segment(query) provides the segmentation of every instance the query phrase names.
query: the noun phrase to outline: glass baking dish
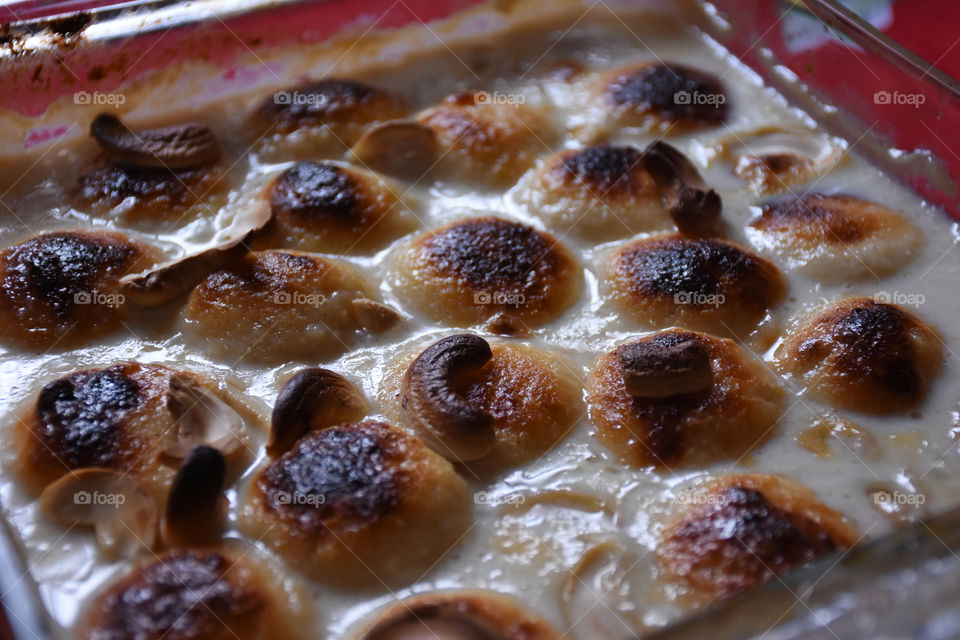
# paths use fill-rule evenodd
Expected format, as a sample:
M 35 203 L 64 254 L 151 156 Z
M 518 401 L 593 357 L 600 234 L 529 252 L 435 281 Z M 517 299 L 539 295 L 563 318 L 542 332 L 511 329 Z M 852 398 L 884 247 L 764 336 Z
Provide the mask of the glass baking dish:
M 0 132 L 0 160 L 42 156 L 67 138 L 86 135 L 70 108 L 105 101 L 141 78 L 188 60 L 205 62 L 205 79 L 185 86 L 185 94 L 203 102 L 297 81 L 298 71 L 265 64 L 257 55 L 278 44 L 344 42 L 358 60 L 391 55 L 375 46 L 378 34 L 404 28 L 412 31 L 411 46 L 476 34 L 510 21 L 513 2 L 482 3 L 476 0 L 332 0 L 328 1 L 276 0 L 238 4 L 225 0 L 200 0 L 193 2 L 149 2 L 91 9 L 78 14 L 41 17 L 50 9 L 42 2 L 22 2 L 5 9 L 8 15 L 27 17 L 0 30 L 0 71 L 5 79 L 0 108 L 7 111 Z M 642 7 L 673 14 L 699 27 L 832 133 L 856 143 L 858 150 L 929 201 L 960 220 L 957 184 L 960 180 L 960 83 L 901 47 L 832 0 L 808 0 L 804 3 L 743 0 L 672 2 L 668 0 L 628 0 L 610 4 L 611 10 Z M 732 637 L 883 637 L 960 638 L 960 533 L 960 511 L 909 526 L 842 556 L 831 557 L 655 634 L 657 638 Z M 0 548 L 0 588 L 14 638 L 45 638 L 44 613 L 10 535 Z M 777 26 L 790 11 L 807 13 L 840 35 L 815 48 L 800 47 Z M 136 108 L 148 113 L 157 107 L 143 100 Z

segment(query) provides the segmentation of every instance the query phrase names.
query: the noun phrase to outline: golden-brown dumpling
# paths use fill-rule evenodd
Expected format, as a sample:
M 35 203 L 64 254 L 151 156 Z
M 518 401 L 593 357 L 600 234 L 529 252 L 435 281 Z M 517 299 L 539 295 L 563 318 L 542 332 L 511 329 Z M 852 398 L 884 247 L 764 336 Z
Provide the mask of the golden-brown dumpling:
M 373 289 L 361 276 L 348 266 L 306 253 L 273 250 L 253 252 L 231 267 L 210 274 L 191 293 L 184 315 L 187 332 L 216 356 L 246 359 L 252 362 L 269 363 L 322 360 L 340 354 L 365 335 L 384 330 L 400 320 L 396 312 L 375 301 Z
M 842 515 L 821 503 L 807 488 L 781 477 L 761 474 L 723 475 L 679 495 L 676 500 L 679 507 L 661 537 L 656 553 L 666 575 L 693 590 L 695 595 L 708 600 L 727 597 L 768 581 L 780 574 L 811 562 L 820 556 L 853 545 L 860 538 Z
M 14 466 L 20 480 L 31 493 L 38 493 L 49 484 L 69 471 L 90 467 L 106 468 L 128 473 L 163 503 L 179 461 L 164 454 L 178 439 L 178 417 L 170 407 L 171 378 L 177 376 L 206 389 L 231 406 L 242 409 L 217 391 L 214 385 L 193 374 L 176 371 L 160 365 L 125 362 L 103 368 L 80 370 L 46 384 L 38 394 L 36 402 L 27 407 L 13 428 L 13 444 L 18 453 Z M 238 447 L 241 458 L 244 447 Z
M 0 251 L 0 337 L 4 342 L 35 349 L 76 347 L 117 330 L 127 316 L 124 297 L 120 292 L 119 280 L 122 276 L 140 271 L 159 259 L 159 253 L 154 249 L 118 233 L 108 232 L 60 231 L 40 235 Z
M 317 153 L 343 153 L 359 140 L 365 130 L 372 124 L 404 117 L 410 112 L 406 100 L 400 95 L 359 82 L 347 79 L 327 78 L 277 91 L 266 98 L 251 117 L 252 129 L 268 158 L 282 153 L 307 156 Z
M 763 205 L 760 215 L 747 227 L 747 235 L 756 247 L 779 257 L 790 267 L 796 268 L 808 276 L 829 282 L 844 282 L 871 277 L 877 278 L 888 275 L 914 258 L 923 241 L 922 233 L 904 217 L 879 204 L 844 195 L 829 195 L 815 193 Z
M 496 186 L 505 186 L 513 183 L 534 164 L 538 156 L 547 151 L 558 135 L 541 110 L 522 104 L 509 104 L 497 103 L 485 98 L 483 92 L 468 92 L 448 96 L 438 105 L 419 114 L 416 119 L 434 131 L 439 145 L 439 168 L 450 175 Z
M 581 149 L 564 151 L 552 156 L 540 165 L 523 186 L 518 199 L 552 228 L 596 240 L 603 240 L 634 235 L 638 232 L 673 228 L 673 223 L 654 180 L 643 166 L 643 151 L 630 146 L 600 144 Z
M 397 602 L 376 614 L 371 622 L 363 624 L 361 631 L 350 637 L 354 640 L 414 640 L 429 638 L 437 640 L 558 640 L 563 636 L 540 616 L 529 610 L 514 598 L 493 591 L 477 590 L 452 590 L 419 594 Z
M 553 355 L 526 345 L 502 342 L 489 343 L 478 335 L 462 334 L 445 338 L 429 346 L 414 359 L 404 358 L 396 367 L 385 388 L 391 414 L 402 424 L 410 426 L 439 454 L 453 461 L 466 461 L 475 472 L 515 467 L 546 452 L 568 434 L 582 414 L 581 387 L 570 364 Z M 467 437 L 461 437 L 463 428 L 472 431 Z
M 652 465 L 665 468 L 696 463 L 707 463 L 720 459 L 739 459 L 770 436 L 781 416 L 785 393 L 763 366 L 730 340 L 681 330 L 668 330 L 623 345 L 601 357 L 593 369 L 588 386 L 588 402 L 591 422 L 597 427 L 597 437 L 626 463 L 635 466 Z
M 726 93 L 719 79 L 712 75 L 683 65 L 658 62 L 651 62 L 633 65 L 608 72 L 602 76 L 596 91 L 608 118 L 620 126 L 639 127 L 651 132 L 677 134 L 699 128 L 719 125 L 726 119 L 729 107 Z
M 211 549 L 185 549 L 170 551 L 135 568 L 111 585 L 98 596 L 78 626 L 76 638 L 86 640 L 289 640 L 312 637 L 304 626 L 309 616 L 301 611 L 292 611 L 286 593 L 266 567 L 255 564 L 249 555 Z
M 803 320 L 787 334 L 776 354 L 776 362 L 781 371 L 797 377 L 813 396 L 841 408 L 877 414 L 907 410 L 917 405 L 925 396 L 928 384 L 942 366 L 943 344 L 936 330 L 914 314 L 898 306 L 864 298 L 850 298 L 835 302 L 825 309 Z
M 346 423 L 305 434 L 290 450 L 268 464 L 253 478 L 240 514 L 240 527 L 249 535 L 264 542 L 294 566 L 318 580 L 351 586 L 396 585 L 419 577 L 452 548 L 469 526 L 471 502 L 468 487 L 449 463 L 405 431 L 379 422 Z
M 413 308 L 432 319 L 457 326 L 486 323 L 490 330 L 499 333 L 518 333 L 556 319 L 579 297 L 582 286 L 582 272 L 572 254 L 552 236 L 528 226 L 495 217 L 484 217 L 459 221 L 423 235 L 398 253 L 395 262 L 397 292 Z
M 677 234 L 664 234 L 638 240 L 625 245 L 614 253 L 610 267 L 610 293 L 615 302 L 637 322 L 652 328 L 664 328 L 672 325 L 724 335 L 742 337 L 751 332 L 765 317 L 770 309 L 783 299 L 786 286 L 783 277 L 772 263 L 728 241 L 711 238 L 698 238 Z
M 382 248 L 392 240 L 416 227 L 417 221 L 394 186 L 372 173 L 327 162 L 297 162 L 270 182 L 267 193 L 273 217 L 265 238 L 269 245 L 308 251 L 342 253 L 364 253 Z

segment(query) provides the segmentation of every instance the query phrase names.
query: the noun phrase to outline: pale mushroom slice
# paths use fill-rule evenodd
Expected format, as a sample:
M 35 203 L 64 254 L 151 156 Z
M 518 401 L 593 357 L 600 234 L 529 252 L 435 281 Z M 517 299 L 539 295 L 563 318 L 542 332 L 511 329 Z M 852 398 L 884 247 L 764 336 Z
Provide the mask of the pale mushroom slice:
M 299 371 L 290 378 L 279 393 L 272 413 L 270 433 L 266 447 L 268 455 L 277 456 L 286 451 L 302 436 L 310 431 L 340 424 L 360 421 L 368 411 L 369 407 L 361 392 L 348 380 L 339 374 L 323 368 L 309 368 Z
M 486 340 L 473 334 L 461 334 L 442 339 L 424 350 L 407 369 L 402 385 L 401 405 L 414 422 L 418 435 L 439 454 L 453 461 L 467 461 L 479 459 L 489 454 L 495 444 L 494 419 L 492 415 L 474 407 L 454 389 L 453 382 L 456 375 L 480 368 L 492 358 L 492 351 Z
M 226 509 L 226 499 L 223 494 L 227 469 L 224 455 L 217 449 L 200 444 L 188 454 L 174 478 L 168 499 L 164 523 L 164 541 L 171 546 L 194 546 L 214 543 L 220 538 Z
M 158 264 L 143 272 L 126 276 L 120 279 L 121 292 L 133 301 L 144 306 L 159 306 L 168 303 L 189 292 L 209 274 L 235 262 L 247 254 L 256 234 L 268 224 L 271 218 L 270 204 L 262 199 L 256 199 L 238 218 L 234 225 L 236 230 L 216 245 L 179 259 Z
M 713 383 L 712 367 L 710 355 L 706 348 L 696 340 L 687 340 L 674 344 L 665 344 L 648 340 L 628 344 L 620 353 L 626 391 L 635 397 L 659 398 L 702 391 L 710 388 Z
M 90 134 L 111 157 L 127 163 L 143 167 L 162 167 L 170 169 L 187 168 L 214 162 L 220 157 L 220 148 L 211 130 L 207 126 L 196 123 L 133 131 L 114 115 L 104 113 L 97 116 L 90 125 Z
M 347 158 L 382 173 L 406 178 L 419 179 L 429 172 L 438 157 L 438 146 L 435 133 L 431 128 L 419 122 L 408 120 L 393 120 L 377 124 L 367 129 L 348 153 Z
M 648 146 L 642 157 L 644 167 L 654 180 L 673 220 L 679 230 L 685 234 L 701 236 L 711 235 L 717 232 L 723 203 L 717 192 L 708 187 L 692 162 L 677 149 L 661 141 L 657 141 Z
M 403 321 L 404 316 L 391 306 L 368 298 L 355 298 L 351 303 L 356 319 L 363 328 L 374 333 L 387 331 Z
M 69 472 L 45 488 L 39 499 L 39 510 L 52 521 L 66 527 L 93 526 L 100 549 L 107 558 L 132 557 L 143 550 L 152 548 L 155 544 L 159 514 L 155 500 L 134 479 L 122 473 L 106 468 L 90 467 Z
M 244 430 L 244 420 L 237 411 L 191 375 L 175 372 L 170 378 L 167 394 L 167 407 L 176 421 L 177 431 L 176 441 L 165 448 L 164 453 L 174 458 L 184 458 L 197 446 L 204 445 L 217 449 L 225 455 L 229 455 L 239 448 Z

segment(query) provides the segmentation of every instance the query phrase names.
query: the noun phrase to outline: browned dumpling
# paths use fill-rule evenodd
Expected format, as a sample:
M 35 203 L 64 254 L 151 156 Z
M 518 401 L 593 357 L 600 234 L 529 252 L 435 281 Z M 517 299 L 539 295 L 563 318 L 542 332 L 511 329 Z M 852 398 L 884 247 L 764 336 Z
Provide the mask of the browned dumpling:
M 534 612 L 530 611 L 514 598 L 491 591 L 480 590 L 435 592 L 417 595 L 397 602 L 376 614 L 371 622 L 363 623 L 359 632 L 351 636 L 354 640 L 416 640 L 429 638 L 439 640 L 559 640 L 562 636 L 555 628 Z
M 582 288 L 582 272 L 572 254 L 556 239 L 531 227 L 495 217 L 484 217 L 459 221 L 423 235 L 398 253 L 395 260 L 397 291 L 411 307 L 432 319 L 457 326 L 486 323 L 490 330 L 499 333 L 519 333 L 554 320 L 576 301 Z
M 398 422 L 409 426 L 440 455 L 453 461 L 467 461 L 474 473 L 518 466 L 546 452 L 568 434 L 582 414 L 581 386 L 571 365 L 557 357 L 526 345 L 498 342 L 491 344 L 477 335 L 462 334 L 439 340 L 413 358 L 402 359 L 384 386 L 391 414 Z
M 597 437 L 628 465 L 669 468 L 680 465 L 708 463 L 720 459 L 739 459 L 772 435 L 782 412 L 785 393 L 764 367 L 730 340 L 681 330 L 668 330 L 623 345 L 601 357 L 593 369 L 588 385 L 588 402 L 591 422 L 597 427 Z
M 467 92 L 448 96 L 438 105 L 419 114 L 416 119 L 434 131 L 439 145 L 439 169 L 450 175 L 496 186 L 504 186 L 514 183 L 556 140 L 558 135 L 541 110 L 522 104 L 501 104 L 484 98 L 487 94 L 480 92 Z
M 297 155 L 342 152 L 350 148 L 370 125 L 406 116 L 409 112 L 408 104 L 402 96 L 359 82 L 346 79 L 326 78 L 275 92 L 265 99 L 251 117 L 252 128 L 267 157 L 280 152 Z
M 809 563 L 819 556 L 854 545 L 860 537 L 842 515 L 823 504 L 805 487 L 781 477 L 759 474 L 723 475 L 677 497 L 680 506 L 662 535 L 656 553 L 667 576 L 691 589 L 696 597 L 707 599 L 725 598 L 768 581 L 780 574 Z
M 217 357 L 241 358 L 253 362 L 268 363 L 321 360 L 339 355 L 364 336 L 387 329 L 400 320 L 396 312 L 374 300 L 374 290 L 361 276 L 348 266 L 306 253 L 274 250 L 253 252 L 231 267 L 210 274 L 191 293 L 184 315 L 186 331 Z
M 603 240 L 634 235 L 638 232 L 672 228 L 673 224 L 656 184 L 642 164 L 642 151 L 634 147 L 603 144 L 560 152 L 543 162 L 520 192 L 518 199 L 552 228 L 596 240 Z
M 291 610 L 287 594 L 267 569 L 254 563 L 248 554 L 209 549 L 184 549 L 170 551 L 133 569 L 110 586 L 96 598 L 78 626 L 75 637 L 84 640 L 265 640 L 289 640 L 312 637 L 305 625 L 309 618 L 304 612 Z
M 81 370 L 47 383 L 15 424 L 13 432 L 14 446 L 18 453 L 14 466 L 20 481 L 34 494 L 69 471 L 91 467 L 111 469 L 128 473 L 152 493 L 162 503 L 179 462 L 176 451 L 182 414 L 170 396 L 185 386 L 187 394 L 197 387 L 206 405 L 190 394 L 183 402 L 188 420 L 205 418 L 203 413 L 211 403 L 222 403 L 221 411 L 232 412 L 229 417 L 239 424 L 235 438 L 223 441 L 225 449 L 237 459 L 244 457 L 244 424 L 251 416 L 236 414 L 244 408 L 218 392 L 213 384 L 193 374 L 176 371 L 160 365 L 126 362 L 103 368 Z
M 776 355 L 776 362 L 780 370 L 797 378 L 813 396 L 841 408 L 877 414 L 907 410 L 917 405 L 925 396 L 929 382 L 939 372 L 943 357 L 943 346 L 937 331 L 914 314 L 898 306 L 864 298 L 850 298 L 838 301 L 798 323 L 786 336 Z
M 686 66 L 671 63 L 649 62 L 618 69 L 604 74 L 595 90 L 608 118 L 620 126 L 639 127 L 650 132 L 678 134 L 702 127 L 716 126 L 724 122 L 728 113 L 727 95 L 719 79 L 712 75 Z
M 267 544 L 295 567 L 316 579 L 350 586 L 396 585 L 418 578 L 451 549 L 469 527 L 471 501 L 467 486 L 449 463 L 426 447 L 420 440 L 395 427 L 378 422 L 347 423 L 307 433 L 293 447 L 257 473 L 251 483 L 240 516 L 240 527 L 249 535 Z
M 274 246 L 310 251 L 344 253 L 364 253 L 382 248 L 391 241 L 416 227 L 417 221 L 395 186 L 372 173 L 327 162 L 297 162 L 274 179 L 266 191 L 274 218 L 265 241 Z
M 719 145 L 718 151 L 731 165 L 733 173 L 747 184 L 754 193 L 761 194 L 782 192 L 794 185 L 805 182 L 827 171 L 841 161 L 843 154 L 841 146 L 828 138 L 811 130 L 795 127 L 765 126 L 751 132 L 735 134 Z
M 923 234 L 904 217 L 879 204 L 844 195 L 815 194 L 768 203 L 763 206 L 760 214 L 747 228 L 748 237 L 757 248 L 777 256 L 810 277 L 829 282 L 843 282 L 871 277 L 876 278 L 888 275 L 912 260 L 923 243 Z
M 773 264 L 729 241 L 711 238 L 696 238 L 678 234 L 665 234 L 642 239 L 627 244 L 614 253 L 610 267 L 610 293 L 615 302 L 638 323 L 654 328 L 668 327 L 672 325 L 724 335 L 743 336 L 750 333 L 765 317 L 770 309 L 783 299 L 786 287 L 783 277 Z
M 7 343 L 34 349 L 69 348 L 81 345 L 117 330 L 127 315 L 124 299 L 119 290 L 119 280 L 122 276 L 140 271 L 160 259 L 155 249 L 118 233 L 108 232 L 65 231 L 42 234 L 0 251 L 0 339 Z

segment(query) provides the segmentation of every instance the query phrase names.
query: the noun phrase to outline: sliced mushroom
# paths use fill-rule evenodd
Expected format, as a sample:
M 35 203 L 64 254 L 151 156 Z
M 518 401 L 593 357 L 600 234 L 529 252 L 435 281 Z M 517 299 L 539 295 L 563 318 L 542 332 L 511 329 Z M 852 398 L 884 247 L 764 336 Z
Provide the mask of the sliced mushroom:
M 269 203 L 258 199 L 238 223 L 239 231 L 217 245 L 180 259 L 159 264 L 141 273 L 128 275 L 120 279 L 122 293 L 136 303 L 147 306 L 157 306 L 168 303 L 190 291 L 208 275 L 237 261 L 246 255 L 256 233 L 266 226 L 271 216 Z
M 205 445 L 219 450 L 225 455 L 229 455 L 239 447 L 244 421 L 238 412 L 190 375 L 176 373 L 170 377 L 167 395 L 167 407 L 176 421 L 178 429 L 176 441 L 165 449 L 164 453 L 175 458 L 185 458 L 197 445 Z
M 93 526 L 99 547 L 108 558 L 131 557 L 143 549 L 149 549 L 155 544 L 158 519 L 158 508 L 152 497 L 133 479 L 117 471 L 104 468 L 90 467 L 76 470 L 66 474 L 46 487 L 40 496 L 39 505 L 40 511 L 49 519 L 63 526 Z
M 372 169 L 386 174 L 416 179 L 424 176 L 430 169 L 437 158 L 438 147 L 435 134 L 432 129 L 418 122 L 406 120 L 392 120 L 375 125 L 367 129 L 348 154 L 348 158 L 359 162 Z
M 367 330 L 376 333 L 385 331 L 393 327 L 403 320 L 403 316 L 393 307 L 377 301 L 366 298 L 358 298 L 351 301 L 358 323 Z
M 713 380 L 710 354 L 706 348 L 697 342 L 688 340 L 672 345 L 667 345 L 649 340 L 627 344 L 620 353 L 626 391 L 634 397 L 661 398 L 702 391 L 710 388 Z
M 171 169 L 187 168 L 214 162 L 219 158 L 220 152 L 219 146 L 211 130 L 205 125 L 194 123 L 138 131 L 134 132 L 116 117 L 110 114 L 100 114 L 91 122 L 90 133 L 108 154 L 118 160 L 143 167 L 163 167 Z
M 365 416 L 369 408 L 365 399 L 358 389 L 344 377 L 332 371 L 321 368 L 309 368 L 300 371 L 289 379 L 278 396 L 271 418 L 271 428 L 267 446 L 267 453 L 272 456 L 280 455 L 291 447 L 301 436 L 310 431 L 348 422 L 357 422 Z
M 679 151 L 666 143 L 659 141 L 652 144 L 644 151 L 643 158 L 644 167 L 654 180 L 669 210 L 672 219 L 680 231 L 692 235 L 710 235 L 716 232 L 722 207 L 720 196 L 713 190 L 708 188 L 694 165 Z
M 461 334 L 440 340 L 423 351 L 409 367 L 404 378 L 402 404 L 416 422 L 420 436 L 441 455 L 451 460 L 466 461 L 478 459 L 490 453 L 494 444 L 493 416 L 470 405 L 452 386 L 454 375 L 478 369 L 491 359 L 492 352 L 486 340 L 472 334 Z
M 226 472 L 226 462 L 222 453 L 214 448 L 201 445 L 194 448 L 185 458 L 172 483 L 167 505 L 164 530 L 165 542 L 172 546 L 183 546 L 211 544 L 220 538 L 226 502 L 223 494 Z
M 506 637 L 471 616 L 454 602 L 434 605 L 413 610 L 409 609 L 404 612 L 380 622 L 362 636 L 360 640 L 510 640 Z

